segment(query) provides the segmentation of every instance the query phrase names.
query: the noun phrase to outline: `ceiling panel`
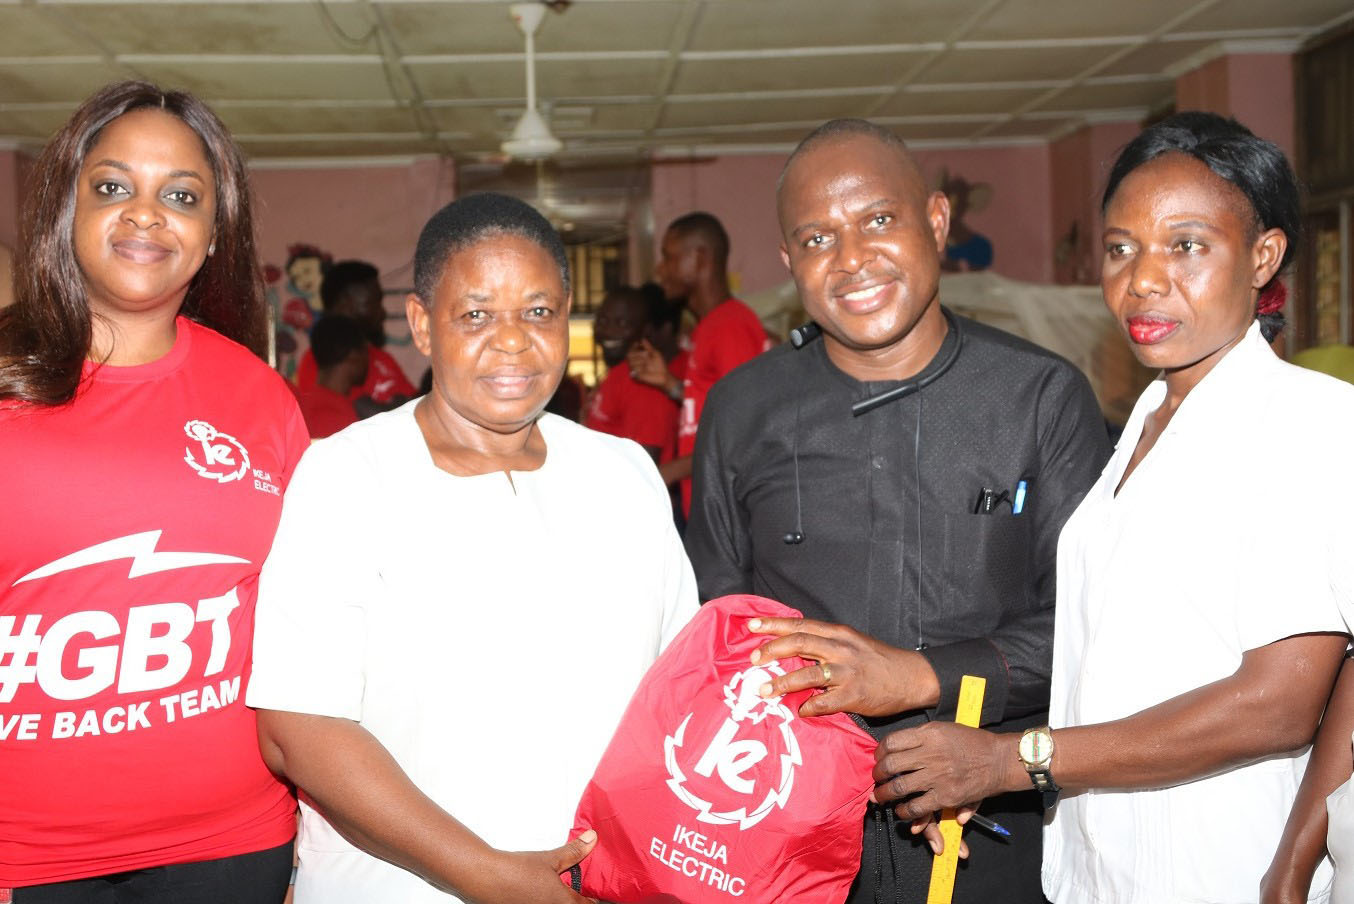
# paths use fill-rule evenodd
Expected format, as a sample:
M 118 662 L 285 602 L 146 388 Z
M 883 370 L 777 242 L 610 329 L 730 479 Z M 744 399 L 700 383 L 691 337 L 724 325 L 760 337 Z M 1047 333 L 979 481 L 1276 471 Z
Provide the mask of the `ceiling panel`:
M 985 123 L 975 122 L 949 123 L 932 122 L 909 122 L 889 125 L 893 130 L 907 141 L 964 139 L 973 135 L 983 127 Z
M 393 106 L 322 106 L 311 104 L 299 104 L 283 107 L 252 107 L 229 105 L 216 105 L 216 111 L 232 131 L 255 134 L 276 133 L 280 135 L 299 133 L 386 132 L 412 131 L 418 129 L 413 114 L 409 109 Z
M 1005 0 L 986 16 L 966 38 L 984 40 L 1077 39 L 1135 35 L 1146 35 L 1199 0 L 1136 0 L 1124 3 L 1090 2 L 1086 0 Z
M 438 145 L 419 139 L 351 142 L 340 140 L 317 142 L 264 142 L 242 141 L 241 144 L 248 156 L 255 158 L 370 156 L 397 156 L 437 153 L 440 149 Z
M 608 60 L 537 61 L 537 93 L 541 100 L 655 92 L 663 64 L 662 60 Z M 425 98 L 469 99 L 478 98 L 503 99 L 525 99 L 525 69 L 521 62 L 491 62 L 487 63 L 417 63 L 409 67 Z
M 106 83 L 127 78 L 131 75 L 126 69 L 101 62 L 65 62 L 53 64 L 0 60 L 0 102 L 45 102 L 70 101 L 72 111 L 78 102 Z
M 524 38 L 510 19 L 506 3 L 383 3 L 378 6 L 401 50 L 407 54 L 521 52 Z M 647 0 L 643 2 L 576 3 L 563 14 L 547 14 L 536 36 L 536 51 L 545 53 L 608 50 L 666 49 L 684 4 L 683 0 Z
M 1056 120 L 1013 120 L 998 125 L 984 132 L 982 138 L 989 140 L 1046 140 L 1063 133 L 1072 131 L 1084 123 L 1076 117 Z
M 874 97 L 839 98 L 835 97 L 819 98 L 810 97 L 797 99 L 759 100 L 739 100 L 695 104 L 687 103 L 671 103 L 664 105 L 661 126 L 697 128 L 710 125 L 730 126 L 734 125 L 773 122 L 795 122 L 807 120 L 823 121 L 834 118 L 863 115 Z
M 1033 109 L 1040 111 L 1084 111 L 1102 109 L 1155 108 L 1172 99 L 1174 94 L 1174 83 L 1169 81 L 1154 83 L 1083 85 L 1067 89 Z
M 88 54 L 97 50 L 92 44 L 61 25 L 61 18 L 27 6 L 11 5 L 0 7 L 0 56 L 31 56 Z
M 1158 41 L 1149 43 L 1135 49 L 1096 73 L 1097 77 L 1137 74 L 1162 75 L 1171 67 L 1216 44 L 1213 39 L 1184 41 Z
M 210 101 L 217 98 L 274 99 L 304 98 L 378 100 L 390 99 L 390 93 L 379 60 L 368 59 L 359 63 L 317 63 L 265 61 L 222 62 L 218 60 L 200 61 L 172 58 L 165 60 L 138 59 L 134 66 L 148 77 L 165 86 L 191 91 Z
M 986 88 L 982 90 L 954 91 L 904 91 L 890 97 L 877 111 L 879 116 L 902 115 L 935 115 L 944 114 L 1007 113 L 1036 98 L 1043 92 L 1036 89 L 1003 90 L 999 88 Z
M 47 9 L 116 53 L 174 53 L 332 54 L 359 50 L 376 53 L 375 39 L 369 39 L 364 46 L 347 43 L 327 26 L 318 3 L 262 2 L 246 3 L 48 3 Z M 361 37 L 371 29 L 371 21 L 356 3 L 326 2 L 323 7 L 346 35 Z
M 1182 24 L 1177 30 L 1186 32 L 1207 31 L 1224 31 L 1248 29 L 1309 29 L 1321 27 L 1341 17 L 1347 17 L 1351 11 L 1349 0 L 1226 0 L 1225 3 L 1206 11 Z
M 1104 47 L 1050 47 L 1042 48 L 955 49 L 929 65 L 916 80 L 920 83 L 948 83 L 971 82 L 992 83 L 1070 78 L 1101 60 L 1107 55 Z
M 902 76 L 921 57 L 914 53 L 889 53 L 809 57 L 776 57 L 753 59 L 682 61 L 672 91 L 677 94 L 724 92 L 733 90 L 756 91 L 832 88 L 889 85 Z
M 705 4 L 688 47 L 700 50 L 878 44 L 898 44 L 943 41 L 982 5 L 980 0 L 910 0 L 906 3 L 856 0 L 745 0 L 738 2 Z

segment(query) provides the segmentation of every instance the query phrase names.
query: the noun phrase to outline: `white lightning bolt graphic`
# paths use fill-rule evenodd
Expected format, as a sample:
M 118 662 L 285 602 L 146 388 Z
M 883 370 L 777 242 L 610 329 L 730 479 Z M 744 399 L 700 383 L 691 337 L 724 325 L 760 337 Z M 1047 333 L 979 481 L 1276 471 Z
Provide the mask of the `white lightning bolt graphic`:
M 95 564 L 127 558 L 132 560 L 127 577 L 132 578 L 177 569 L 212 564 L 248 564 L 250 560 L 221 554 L 198 552 L 162 552 L 155 549 L 162 531 L 154 530 L 126 536 L 94 545 L 63 557 L 37 569 L 18 579 L 14 585 Z

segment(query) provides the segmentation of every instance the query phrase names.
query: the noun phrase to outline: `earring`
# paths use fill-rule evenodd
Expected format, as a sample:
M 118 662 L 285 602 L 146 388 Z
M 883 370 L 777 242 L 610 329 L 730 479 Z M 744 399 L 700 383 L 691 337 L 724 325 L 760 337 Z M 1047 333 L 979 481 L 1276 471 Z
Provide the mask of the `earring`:
M 215 245 L 212 241 L 209 245 L 207 252 L 208 256 L 213 255 L 215 250 Z

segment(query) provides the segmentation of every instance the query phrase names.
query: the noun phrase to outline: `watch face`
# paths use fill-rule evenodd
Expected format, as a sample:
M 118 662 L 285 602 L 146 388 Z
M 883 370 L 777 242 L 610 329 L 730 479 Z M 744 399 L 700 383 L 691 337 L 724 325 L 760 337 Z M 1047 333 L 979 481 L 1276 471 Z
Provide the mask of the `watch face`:
M 1053 745 L 1051 735 L 1046 731 L 1039 730 L 1026 732 L 1022 736 L 1019 743 L 1019 751 L 1020 757 L 1026 764 L 1037 765 L 1046 762 L 1052 754 Z

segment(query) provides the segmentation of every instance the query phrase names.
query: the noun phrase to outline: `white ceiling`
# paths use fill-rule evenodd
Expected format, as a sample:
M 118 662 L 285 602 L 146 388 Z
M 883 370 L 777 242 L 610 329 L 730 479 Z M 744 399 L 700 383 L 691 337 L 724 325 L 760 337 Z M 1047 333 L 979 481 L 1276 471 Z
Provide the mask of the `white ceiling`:
M 562 14 L 548 14 L 538 34 L 538 93 L 569 158 L 785 150 L 823 119 L 845 115 L 870 117 L 923 147 L 1044 141 L 1094 121 L 1136 119 L 1171 102 L 1176 76 L 1223 52 L 1291 52 L 1310 36 L 1354 18 L 1349 0 L 905 0 L 577 0 Z M 105 2 L 101 0 L 0 0 L 0 139 L 40 145 L 90 90 L 108 81 L 137 76 L 195 92 L 212 104 L 255 159 L 398 156 L 447 152 L 469 162 L 494 153 L 520 111 L 525 93 L 522 42 L 502 0 L 273 0 L 269 2 Z

